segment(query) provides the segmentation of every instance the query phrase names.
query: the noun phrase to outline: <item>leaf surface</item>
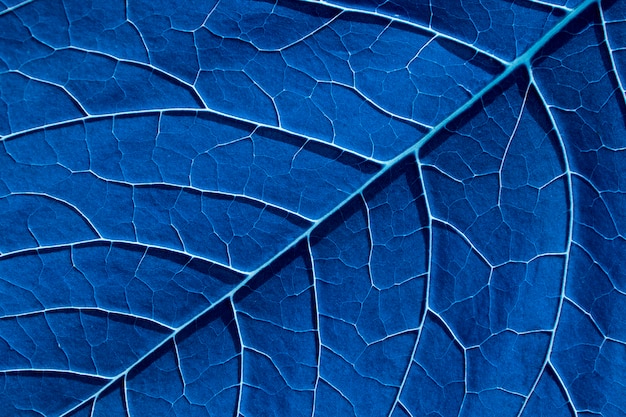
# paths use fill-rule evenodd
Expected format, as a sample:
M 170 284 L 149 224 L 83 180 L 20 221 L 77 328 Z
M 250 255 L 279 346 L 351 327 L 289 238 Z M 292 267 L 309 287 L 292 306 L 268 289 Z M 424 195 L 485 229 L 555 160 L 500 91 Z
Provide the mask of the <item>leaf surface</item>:
M 625 169 L 626 3 L 620 0 L 360 1 L 142 1 L 88 3 L 71 0 L 4 2 L 0 2 L 0 406 L 11 415 L 29 416 L 617 416 L 626 414 L 626 328 L 620 320 L 626 310 L 626 208 Z

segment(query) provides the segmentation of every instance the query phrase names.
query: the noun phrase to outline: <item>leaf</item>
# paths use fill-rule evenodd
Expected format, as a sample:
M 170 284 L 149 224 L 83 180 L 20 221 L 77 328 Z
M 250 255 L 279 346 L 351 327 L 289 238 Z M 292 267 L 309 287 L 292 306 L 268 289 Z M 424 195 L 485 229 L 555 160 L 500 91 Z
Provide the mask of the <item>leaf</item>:
M 621 318 L 626 310 L 626 211 L 625 168 L 626 3 L 619 0 L 361 1 L 278 0 L 80 2 L 72 0 L 1 1 L 0 10 L 0 408 L 15 416 L 554 416 L 616 416 L 626 414 L 626 329 Z

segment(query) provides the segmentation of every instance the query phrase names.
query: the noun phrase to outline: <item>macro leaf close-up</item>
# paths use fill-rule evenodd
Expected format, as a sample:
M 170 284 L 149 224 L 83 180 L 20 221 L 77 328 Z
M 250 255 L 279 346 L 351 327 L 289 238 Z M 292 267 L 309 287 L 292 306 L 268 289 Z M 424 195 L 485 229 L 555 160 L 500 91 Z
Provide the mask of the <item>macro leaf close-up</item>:
M 626 0 L 0 0 L 0 415 L 23 417 L 202 417 L 366 417 L 536 417 L 626 416 Z

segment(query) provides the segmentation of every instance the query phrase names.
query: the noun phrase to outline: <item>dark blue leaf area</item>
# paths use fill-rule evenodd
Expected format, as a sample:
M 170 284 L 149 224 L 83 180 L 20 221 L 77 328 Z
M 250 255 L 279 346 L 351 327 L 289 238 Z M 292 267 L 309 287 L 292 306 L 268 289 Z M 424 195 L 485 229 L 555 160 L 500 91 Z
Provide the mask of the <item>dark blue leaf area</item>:
M 484 98 L 480 106 L 473 107 L 468 115 L 471 119 L 467 122 L 462 118 L 423 148 L 421 157 L 427 190 L 429 194 L 434 218 L 463 236 L 478 255 L 492 267 L 511 261 L 527 262 L 542 254 L 565 251 L 567 240 L 567 183 L 562 151 L 555 133 L 535 89 L 527 85 L 527 81 L 520 75 L 509 87 Z
M 123 399 L 125 396 L 123 389 L 124 388 L 122 384 L 117 383 L 106 389 L 102 394 L 99 401 L 95 404 L 90 404 L 91 412 L 90 416 L 104 417 L 112 415 L 124 415 L 126 412 L 124 405 Z
M 136 245 L 95 242 L 37 251 L 30 250 L 3 257 L 0 263 L 0 273 L 7 278 L 0 283 L 0 310 L 3 318 L 10 319 L 36 313 L 45 314 L 47 310 L 80 309 L 105 316 L 110 312 L 129 315 L 131 321 L 139 317 L 154 321 L 158 327 L 181 325 L 202 311 L 205 307 L 218 300 L 243 279 L 241 275 L 200 259 Z
M 568 399 L 562 388 L 559 378 L 550 366 L 546 366 L 533 394 L 529 400 L 522 416 L 526 417 L 535 416 L 542 416 L 569 417 L 573 415 Z M 582 412 L 577 415 L 583 415 Z
M 516 415 L 542 372 L 556 321 L 564 272 L 568 225 L 568 192 L 563 153 L 539 96 L 524 74 L 515 74 L 491 93 L 422 149 L 420 159 L 433 220 L 429 308 L 449 326 L 447 333 L 455 338 L 441 345 L 463 350 L 455 356 L 454 371 L 441 377 L 443 383 L 433 384 L 436 369 L 429 372 L 432 361 L 421 363 L 417 356 L 413 376 L 406 388 L 407 396 L 411 386 L 429 385 L 433 393 L 429 398 L 438 398 L 462 415 Z M 435 412 L 440 403 L 422 401 L 418 410 L 428 413 Z M 465 382 L 467 395 L 462 396 L 458 382 Z
M 315 415 L 382 415 L 393 407 L 409 365 L 409 360 L 415 347 L 417 332 L 423 313 L 429 243 L 425 201 L 415 162 L 409 159 L 374 183 L 361 197 L 357 197 L 313 233 L 311 243 L 317 300 L 320 345 L 319 362 L 319 377 L 315 399 Z
M 114 376 L 125 369 L 138 359 L 138 353 L 145 352 L 167 334 L 164 330 L 139 319 L 129 319 L 123 315 L 111 313 L 103 315 L 96 311 L 70 309 L 49 312 L 45 314 L 35 314 L 3 319 L 0 323 L 0 336 L 3 340 L 5 354 L 0 365 L 1 369 L 11 369 L 16 366 L 26 369 L 32 368 L 39 369 L 70 370 L 104 376 Z M 137 334 L 137 338 L 128 338 L 128 334 Z M 116 361 L 111 361 L 111 356 L 117 357 Z M 76 337 L 80 332 L 82 337 Z
M 280 0 L 160 1 L 0 0 L 0 414 L 13 416 L 116 417 L 234 417 L 445 417 L 626 416 L 626 203 L 626 3 L 622 0 L 364 0 Z
M 121 415 L 144 416 L 167 416 L 171 415 L 192 416 L 221 415 L 227 410 L 235 410 L 237 406 L 239 377 L 241 373 L 240 350 L 232 309 L 222 303 L 208 313 L 191 322 L 184 330 L 155 349 L 137 366 L 133 367 L 127 375 L 99 392 L 96 399 L 88 402 L 67 415 L 76 416 L 113 416 Z
M 538 4 L 532 1 L 516 1 L 512 2 L 460 0 L 396 0 L 392 1 L 370 0 L 365 1 L 340 0 L 330 2 L 339 5 L 351 7 L 398 18 L 431 28 L 435 32 L 446 34 L 475 46 L 488 53 L 507 60 L 512 60 L 524 52 L 553 26 L 565 13 L 561 8 L 550 7 L 550 2 L 559 5 L 557 1 L 545 2 Z M 568 7 L 575 6 L 581 0 L 569 1 Z
M 243 346 L 243 372 L 240 415 L 247 416 L 258 415 L 259 404 L 265 404 L 266 410 L 276 410 L 274 415 L 295 416 L 309 416 L 312 412 L 317 375 L 319 341 L 316 314 L 316 305 L 310 255 L 306 244 L 300 244 L 272 266 L 266 273 L 259 276 L 252 283 L 241 290 L 235 299 L 235 305 Z
M 229 305 L 222 303 L 206 314 L 197 319 L 173 339 L 164 344 L 138 366 L 129 373 L 125 381 L 127 393 L 128 413 L 133 416 L 168 416 L 172 415 L 185 416 L 232 415 L 237 407 L 241 367 L 240 344 L 233 312 Z M 123 401 L 124 397 L 116 396 L 116 401 Z M 109 408 L 102 403 L 102 410 Z
M 418 348 L 414 356 L 398 406 L 394 410 L 394 415 L 404 415 L 409 412 L 413 415 L 442 415 L 449 416 L 458 415 L 465 391 L 465 361 L 463 349 L 449 332 L 444 324 L 433 313 L 428 313 L 423 323 Z
M 534 73 L 557 122 L 569 159 L 572 179 L 574 206 L 573 232 L 565 294 L 566 298 L 551 357 L 556 370 L 561 375 L 576 410 L 587 410 L 598 415 L 612 416 L 623 415 L 626 411 L 626 390 L 622 382 L 626 376 L 624 363 L 626 331 L 621 319 L 626 307 L 626 267 L 621 256 L 626 250 L 626 232 L 624 171 L 622 167 L 625 161 L 624 142 L 626 131 L 623 115 L 626 111 L 623 92 L 619 85 L 619 74 L 611 69 L 611 51 L 603 41 L 602 15 L 594 8 L 569 25 L 554 41 L 559 48 L 550 45 L 536 56 Z M 611 14 L 616 9 L 608 2 L 610 10 L 602 13 Z
M 273 415 L 327 415 L 378 415 L 393 406 L 409 364 L 407 360 L 415 348 L 416 337 L 423 313 L 427 266 L 428 231 L 425 204 L 415 160 L 408 160 L 373 183 L 343 210 L 317 227 L 310 239 L 297 245 L 238 291 L 231 304 L 226 302 L 215 305 L 173 338 L 168 339 L 131 370 L 124 379 L 126 399 L 115 389 L 102 390 L 93 406 L 94 410 L 116 410 L 127 400 L 130 414 L 136 416 L 237 414 L 258 416 L 260 403 Z M 332 271 L 339 263 L 346 274 L 340 280 Z
M 176 19 L 163 15 L 160 10 L 170 10 L 173 5 L 131 2 L 126 10 L 121 6 L 107 5 L 108 10 L 89 9 L 77 2 L 33 2 L 5 15 L 0 38 L 0 84 L 3 92 L 0 104 L 5 118 L 0 120 L 0 134 L 8 134 L 43 125 L 83 116 L 152 109 L 206 107 L 240 118 L 274 126 L 336 144 L 341 148 L 379 159 L 392 159 L 490 81 L 503 67 L 487 55 L 469 47 L 439 38 L 428 32 L 379 17 L 359 15 L 341 15 L 331 8 L 304 4 L 252 2 L 220 2 L 212 8 L 205 4 L 190 3 L 179 8 Z M 46 15 L 45 25 L 33 17 Z M 385 55 L 393 50 L 393 59 Z
M 78 404 L 107 383 L 105 379 L 78 375 L 52 373 L 40 371 L 15 371 L 10 373 L 4 373 L 0 376 L 2 384 L 2 390 L 0 394 L 0 404 L 3 410 L 15 415 L 30 417 L 61 415 L 65 410 Z
M 231 192 L 215 192 L 189 184 L 163 183 L 162 176 L 168 179 L 166 163 L 161 174 L 154 164 L 142 163 L 154 153 L 154 160 L 168 159 L 164 154 L 178 144 L 163 139 L 164 148 L 151 150 L 144 144 L 155 143 L 158 126 L 145 119 L 132 123 L 117 136 L 111 119 L 101 119 L 94 122 L 73 124 L 66 128 L 38 131 L 16 140 L 6 140 L 0 153 L 0 174 L 6 194 L 30 196 L 23 207 L 15 207 L 16 203 L 4 206 L 9 216 L 16 216 L 33 205 L 47 205 L 45 212 L 20 221 L 34 224 L 32 233 L 19 234 L 1 246 L 2 252 L 95 239 L 118 240 L 174 249 L 201 256 L 215 262 L 242 270 L 252 270 L 301 233 L 310 223 L 308 219 L 277 206 L 272 206 L 262 200 Z M 195 154 L 200 161 L 187 176 L 187 182 L 195 180 L 199 187 L 210 186 L 202 179 L 210 168 L 200 155 L 205 149 Z M 48 214 L 54 219 L 52 228 L 42 228 L 38 217 Z M 235 155 L 250 155 L 250 149 L 235 149 Z M 366 163 L 362 179 L 375 168 Z M 257 185 L 255 190 L 250 194 L 261 194 L 265 191 Z M 63 140 L 67 135 L 75 138 L 70 145 Z M 56 230 L 65 225 L 70 229 L 62 233 Z M 272 163 L 259 156 L 261 163 Z M 311 152 L 314 158 L 319 158 L 319 153 Z M 338 171 L 346 165 L 340 161 Z M 285 181 L 291 181 L 292 177 L 284 176 Z M 341 191 L 335 199 L 341 199 Z M 152 127 L 154 132 L 145 132 Z
M 290 130 L 331 141 L 341 147 L 380 159 L 389 159 L 421 137 L 429 126 L 441 120 L 493 77 L 502 68 L 489 58 L 469 48 L 435 39 L 432 34 L 405 25 L 392 23 L 385 18 L 363 15 L 338 14 L 335 10 L 302 3 L 296 7 L 289 2 L 281 2 L 274 6 L 264 2 L 232 1 L 218 4 L 197 34 L 200 69 L 197 82 L 198 89 L 210 107 L 269 124 L 278 124 Z M 446 68 L 435 61 L 445 56 Z
M 244 197 L 251 203 L 269 204 L 315 220 L 325 214 L 361 185 L 378 169 L 377 165 L 354 154 L 340 151 L 319 142 L 308 142 L 301 137 L 285 134 L 278 130 L 263 128 L 202 112 L 169 112 L 150 116 L 116 117 L 85 125 L 86 139 L 81 145 L 80 159 L 75 149 L 57 153 L 58 162 L 76 171 L 91 170 L 99 177 L 125 184 L 160 184 L 177 185 L 176 189 Z M 322 201 L 318 200 L 319 195 L 328 196 Z
M 613 61 L 614 68 L 619 78 L 620 87 L 624 91 L 626 84 L 626 5 L 622 2 L 613 0 L 604 2 L 601 12 L 601 17 L 603 21 L 607 44 L 610 49 L 609 53 Z

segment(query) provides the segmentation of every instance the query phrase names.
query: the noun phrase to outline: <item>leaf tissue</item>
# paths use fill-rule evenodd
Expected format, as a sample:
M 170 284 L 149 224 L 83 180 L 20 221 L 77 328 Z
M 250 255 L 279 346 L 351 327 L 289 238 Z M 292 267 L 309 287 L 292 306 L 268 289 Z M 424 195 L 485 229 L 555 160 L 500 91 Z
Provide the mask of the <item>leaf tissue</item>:
M 622 0 L 93 0 L 0 0 L 0 414 L 9 416 L 120 417 L 202 416 L 581 417 L 626 415 L 626 1 Z

